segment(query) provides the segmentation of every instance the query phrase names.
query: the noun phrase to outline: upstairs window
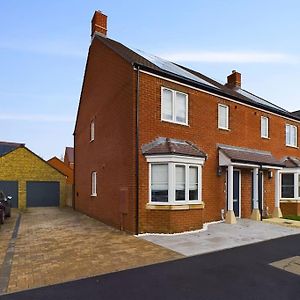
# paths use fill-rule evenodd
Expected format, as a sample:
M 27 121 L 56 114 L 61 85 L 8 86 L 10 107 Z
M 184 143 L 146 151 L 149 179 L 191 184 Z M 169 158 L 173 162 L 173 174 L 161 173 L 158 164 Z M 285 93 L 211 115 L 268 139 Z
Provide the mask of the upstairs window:
M 188 123 L 188 95 L 184 93 L 165 88 L 162 88 L 161 95 L 161 119 L 164 121 L 174 122 L 175 123 L 187 125 Z
M 91 196 L 97 196 L 97 174 L 94 170 L 91 175 Z
M 90 141 L 94 141 L 95 135 L 95 122 L 93 119 L 90 124 Z
M 261 119 L 261 137 L 264 138 L 269 138 L 269 118 L 267 117 L 262 116 Z
M 228 105 L 218 104 L 218 127 L 219 129 L 223 129 L 228 130 L 229 128 L 229 107 L 227 106 Z
M 297 127 L 293 125 L 287 124 L 286 125 L 286 145 L 289 146 L 293 147 L 297 147 Z

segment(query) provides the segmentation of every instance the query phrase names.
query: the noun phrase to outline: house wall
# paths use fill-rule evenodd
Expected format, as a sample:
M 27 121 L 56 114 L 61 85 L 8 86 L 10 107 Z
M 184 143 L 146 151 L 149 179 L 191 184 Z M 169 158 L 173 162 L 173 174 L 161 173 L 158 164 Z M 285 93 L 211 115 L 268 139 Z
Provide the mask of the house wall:
M 134 74 L 133 67 L 95 38 L 90 48 L 81 97 L 75 134 L 75 208 L 84 213 L 108 224 L 131 232 L 135 231 L 135 156 L 135 97 Z M 97 196 L 91 196 L 91 171 L 97 171 Z M 95 123 L 95 140 L 90 143 L 90 124 L 93 119 Z
M 19 181 L 19 195 L 18 200 L 20 209 L 26 208 L 26 181 L 56 181 L 60 182 L 60 205 L 62 208 L 65 204 L 65 193 L 66 177 L 27 149 L 23 147 L 21 147 L 1 157 L 0 158 L 0 179 L 6 181 L 6 180 Z
M 140 94 L 140 142 L 139 149 L 140 187 L 139 191 L 140 207 L 139 213 L 140 217 L 140 231 L 165 231 L 162 222 L 167 222 L 172 214 L 177 218 L 184 219 L 181 231 L 198 228 L 200 223 L 218 220 L 221 218 L 221 209 L 225 208 L 226 201 L 225 172 L 224 168 L 221 176 L 217 176 L 218 158 L 217 144 L 223 144 L 269 151 L 279 160 L 286 156 L 300 156 L 299 148 L 293 148 L 285 146 L 285 124 L 299 125 L 299 123 L 237 103 L 232 102 L 210 94 L 143 73 L 141 73 Z M 152 141 L 158 137 L 164 137 L 188 140 L 194 143 L 209 155 L 203 167 L 203 200 L 205 204 L 205 209 L 196 213 L 190 210 L 179 213 L 170 211 L 165 214 L 161 210 L 157 211 L 146 209 L 149 196 L 148 186 L 149 182 L 148 165 L 145 158 L 141 152 L 141 146 Z M 188 109 L 189 115 L 188 120 L 190 125 L 186 126 L 161 121 L 161 86 L 177 90 L 188 94 L 189 98 Z M 247 184 L 242 187 L 242 216 L 247 217 L 251 214 L 251 170 L 242 170 L 242 182 Z M 264 195 L 265 203 L 271 214 L 274 207 L 274 178 L 268 179 L 267 172 L 264 177 Z M 218 103 L 228 104 L 230 113 L 229 130 L 218 129 L 217 120 Z M 270 139 L 261 139 L 260 134 L 260 116 L 269 116 Z M 177 231 L 178 227 L 174 228 L 170 231 Z

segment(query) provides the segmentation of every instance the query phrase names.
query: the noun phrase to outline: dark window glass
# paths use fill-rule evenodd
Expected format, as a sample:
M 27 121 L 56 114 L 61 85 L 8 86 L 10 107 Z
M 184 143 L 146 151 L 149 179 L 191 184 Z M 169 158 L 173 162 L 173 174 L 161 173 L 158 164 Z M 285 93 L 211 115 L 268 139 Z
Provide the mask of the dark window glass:
M 282 174 L 282 198 L 294 198 L 294 175 L 293 173 L 291 174 Z

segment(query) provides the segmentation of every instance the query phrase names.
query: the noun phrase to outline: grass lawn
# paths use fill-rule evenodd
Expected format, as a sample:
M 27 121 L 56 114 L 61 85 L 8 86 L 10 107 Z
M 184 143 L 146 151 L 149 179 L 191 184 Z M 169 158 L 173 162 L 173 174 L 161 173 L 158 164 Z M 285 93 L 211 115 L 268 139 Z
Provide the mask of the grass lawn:
M 284 219 L 288 219 L 293 220 L 300 221 L 300 216 L 292 215 L 288 215 L 283 217 Z

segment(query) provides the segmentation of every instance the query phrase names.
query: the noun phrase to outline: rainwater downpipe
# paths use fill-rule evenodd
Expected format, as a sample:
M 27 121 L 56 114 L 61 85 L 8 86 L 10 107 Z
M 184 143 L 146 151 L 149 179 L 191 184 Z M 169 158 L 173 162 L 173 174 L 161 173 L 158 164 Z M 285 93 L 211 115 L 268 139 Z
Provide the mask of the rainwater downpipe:
M 137 73 L 136 88 L 136 160 L 136 171 L 136 220 L 136 227 L 136 234 L 139 234 L 139 103 L 140 75 L 140 70 L 138 65 L 136 68 Z

